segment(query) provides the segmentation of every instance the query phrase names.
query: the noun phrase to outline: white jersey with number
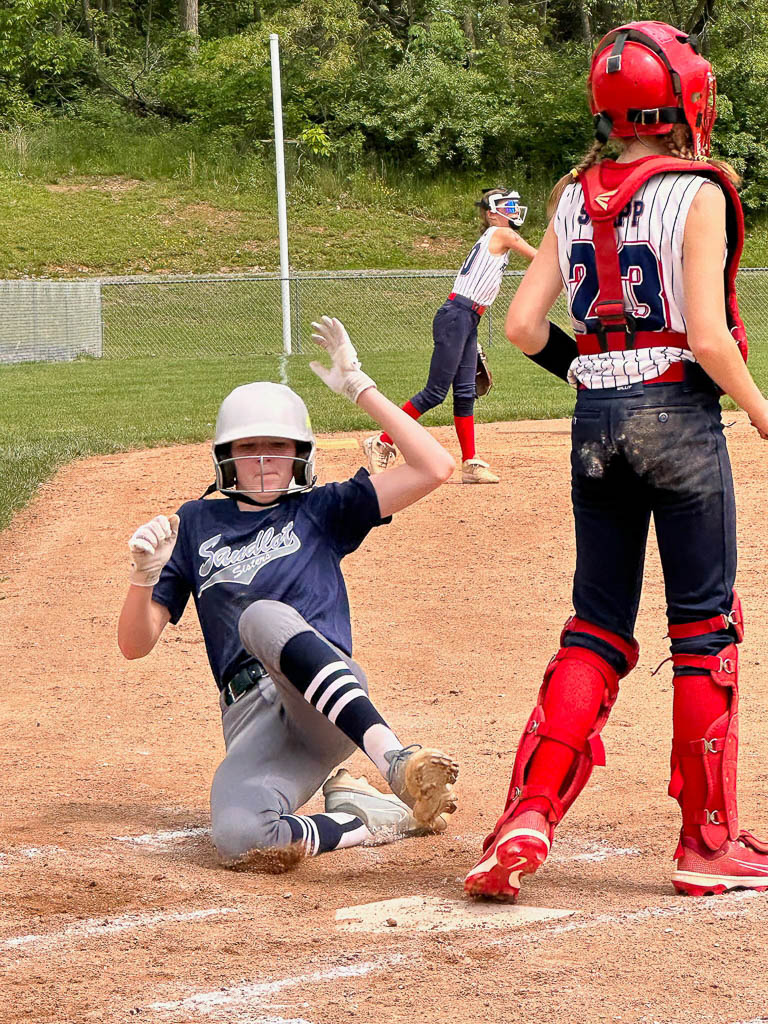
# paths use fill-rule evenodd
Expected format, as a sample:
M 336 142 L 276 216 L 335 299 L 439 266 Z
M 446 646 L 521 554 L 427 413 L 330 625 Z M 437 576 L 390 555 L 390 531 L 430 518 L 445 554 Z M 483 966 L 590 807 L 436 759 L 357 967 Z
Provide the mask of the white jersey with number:
M 691 174 L 668 172 L 650 177 L 637 191 L 614 223 L 620 258 L 625 311 L 635 317 L 638 331 L 686 332 L 682 250 L 685 224 L 690 206 L 705 178 Z M 596 322 L 592 309 L 598 290 L 591 219 L 586 214 L 581 184 L 575 182 L 564 189 L 554 217 L 560 267 L 566 291 L 569 312 L 576 334 L 592 333 Z M 679 347 L 661 346 L 579 356 L 570 366 L 569 381 L 590 388 L 617 387 L 655 378 L 681 360 L 696 361 L 690 351 Z
M 489 251 L 489 243 L 497 227 L 490 227 L 483 234 L 467 256 L 461 269 L 455 279 L 452 291 L 480 305 L 490 306 L 497 296 L 501 286 L 503 274 L 508 262 L 509 254 L 508 250 L 496 256 Z

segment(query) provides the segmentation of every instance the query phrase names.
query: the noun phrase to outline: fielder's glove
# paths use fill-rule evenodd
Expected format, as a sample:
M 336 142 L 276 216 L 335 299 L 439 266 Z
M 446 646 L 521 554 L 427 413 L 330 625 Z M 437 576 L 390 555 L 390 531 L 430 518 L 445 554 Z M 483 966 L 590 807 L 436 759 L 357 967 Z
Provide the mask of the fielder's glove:
M 313 322 L 312 326 L 317 333 L 312 333 L 312 339 L 329 353 L 332 363 L 330 369 L 317 361 L 310 362 L 310 368 L 334 392 L 345 396 L 356 403 L 363 391 L 376 386 L 374 381 L 363 372 L 355 349 L 344 326 L 338 319 L 323 316 L 321 323 Z
M 170 558 L 176 542 L 179 526 L 179 516 L 174 514 L 169 517 L 159 515 L 138 528 L 128 542 L 133 561 L 130 576 L 130 582 L 138 586 L 151 587 L 157 583 L 163 568 Z
M 479 398 L 487 395 L 493 385 L 493 379 L 489 363 L 486 354 L 478 341 L 477 346 L 477 361 L 475 383 L 476 396 Z

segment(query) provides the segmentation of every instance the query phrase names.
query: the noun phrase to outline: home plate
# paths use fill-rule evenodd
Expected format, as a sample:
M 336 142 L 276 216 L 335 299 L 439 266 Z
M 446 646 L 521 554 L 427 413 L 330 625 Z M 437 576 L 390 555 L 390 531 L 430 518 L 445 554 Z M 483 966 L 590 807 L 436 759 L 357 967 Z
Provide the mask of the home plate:
M 339 909 L 335 916 L 339 927 L 345 931 L 381 932 L 398 929 L 409 931 L 450 931 L 464 929 L 505 929 L 536 922 L 571 916 L 575 911 L 571 910 L 493 903 L 475 903 L 424 896 L 409 896 Z

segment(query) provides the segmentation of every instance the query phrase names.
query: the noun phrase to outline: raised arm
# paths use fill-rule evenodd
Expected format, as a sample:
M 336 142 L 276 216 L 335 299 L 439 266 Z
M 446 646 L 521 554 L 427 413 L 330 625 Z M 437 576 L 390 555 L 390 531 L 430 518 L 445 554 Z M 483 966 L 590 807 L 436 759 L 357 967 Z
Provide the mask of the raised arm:
M 371 479 L 377 494 L 382 517 L 386 517 L 407 507 L 436 488 L 450 477 L 455 465 L 452 457 L 424 428 L 378 391 L 374 381 L 362 371 L 356 352 L 343 325 L 336 319 L 323 317 L 321 323 L 314 323 L 313 340 L 328 352 L 332 361 L 330 369 L 317 362 L 310 363 L 311 368 L 332 390 L 347 397 L 367 412 L 392 438 L 405 459 L 405 463 Z

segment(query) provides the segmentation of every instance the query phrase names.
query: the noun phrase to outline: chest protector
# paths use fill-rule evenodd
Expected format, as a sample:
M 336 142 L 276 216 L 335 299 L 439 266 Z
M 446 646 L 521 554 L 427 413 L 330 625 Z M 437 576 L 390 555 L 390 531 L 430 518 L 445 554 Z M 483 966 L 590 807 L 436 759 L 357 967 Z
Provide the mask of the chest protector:
M 595 164 L 577 176 L 583 190 L 585 209 L 592 222 L 599 297 L 592 308 L 599 325 L 592 332 L 576 336 L 579 354 L 584 355 L 661 346 L 689 347 L 686 334 L 666 330 L 638 331 L 638 321 L 625 311 L 621 271 L 614 226 L 614 222 L 641 186 L 654 175 L 669 172 L 700 175 L 720 185 L 726 197 L 726 220 L 727 256 L 724 271 L 726 314 L 727 323 L 745 361 L 748 349 L 746 331 L 738 309 L 735 282 L 744 240 L 744 218 L 739 196 L 733 184 L 719 168 L 712 164 L 662 156 L 651 156 L 632 164 L 626 175 L 617 187 L 609 189 L 602 183 L 601 164 Z

